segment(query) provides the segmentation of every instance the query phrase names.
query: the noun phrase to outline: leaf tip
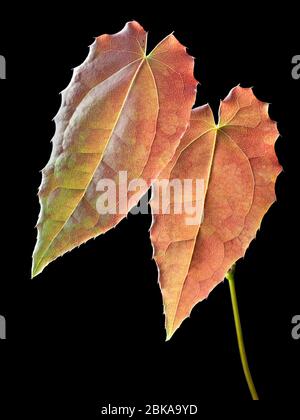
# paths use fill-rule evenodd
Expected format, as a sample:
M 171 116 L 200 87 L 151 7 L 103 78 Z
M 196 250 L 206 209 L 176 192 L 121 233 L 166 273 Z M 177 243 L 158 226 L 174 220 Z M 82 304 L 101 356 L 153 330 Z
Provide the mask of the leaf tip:
M 35 266 L 33 264 L 31 272 L 31 279 L 32 279 L 38 275 L 39 273 L 37 271 Z
M 171 326 L 166 323 L 165 329 L 166 331 L 166 337 L 165 341 L 167 342 L 171 339 L 178 328 L 178 326 L 171 325 Z
M 172 337 L 174 333 L 174 331 L 168 331 L 167 329 L 166 333 L 166 337 L 165 341 L 167 342 L 170 341 L 170 340 Z
M 38 275 L 43 271 L 44 267 L 39 263 L 38 264 L 35 258 L 33 258 L 32 263 L 31 275 L 31 279 L 32 279 Z

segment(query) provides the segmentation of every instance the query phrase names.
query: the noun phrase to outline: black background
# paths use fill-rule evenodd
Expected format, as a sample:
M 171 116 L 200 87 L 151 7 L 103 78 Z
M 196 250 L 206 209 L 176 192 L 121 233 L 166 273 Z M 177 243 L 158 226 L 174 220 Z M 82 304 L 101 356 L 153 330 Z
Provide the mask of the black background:
M 239 82 L 244 87 L 253 86 L 256 97 L 271 104 L 270 115 L 278 124 L 281 135 L 276 144 L 276 152 L 284 170 L 276 184 L 277 200 L 263 220 L 262 226 L 245 257 L 237 266 L 237 291 L 248 356 L 260 399 L 272 401 L 299 399 L 299 343 L 291 338 L 291 318 L 300 312 L 298 261 L 296 235 L 297 221 L 292 211 L 296 206 L 298 187 L 292 184 L 299 166 L 296 162 L 296 147 L 299 142 L 299 106 L 300 80 L 293 80 L 291 58 L 300 52 L 300 43 L 293 11 L 286 14 L 281 10 L 264 12 L 257 6 L 240 7 L 226 12 L 216 5 L 209 9 L 200 4 L 171 6 L 164 12 L 154 5 L 120 6 L 86 2 L 62 11 L 62 5 L 13 7 L 2 12 L 0 52 L 7 59 L 7 80 L 0 80 L 2 188 L 2 263 L 0 293 L 0 314 L 5 315 L 7 323 L 7 339 L 0 342 L 3 385 L 2 400 L 12 399 L 11 412 L 20 408 L 25 413 L 52 411 L 57 414 L 79 412 L 95 414 L 100 405 L 107 403 L 180 402 L 203 403 L 207 401 L 246 401 L 251 399 L 243 377 L 237 348 L 228 286 L 224 282 L 212 292 L 208 300 L 198 305 L 169 342 L 165 342 L 162 304 L 149 236 L 150 216 L 136 215 L 123 220 L 115 229 L 75 250 L 51 264 L 35 280 L 30 280 L 31 256 L 36 237 L 35 226 L 39 209 L 36 193 L 41 179 L 39 172 L 49 159 L 54 125 L 52 120 L 60 104 L 59 92 L 65 88 L 71 77 L 71 69 L 83 61 L 95 36 L 119 31 L 128 20 L 137 19 L 149 32 L 149 48 L 174 29 L 177 37 L 197 59 L 195 73 L 200 82 L 197 105 L 209 102 L 216 112 L 220 100 Z

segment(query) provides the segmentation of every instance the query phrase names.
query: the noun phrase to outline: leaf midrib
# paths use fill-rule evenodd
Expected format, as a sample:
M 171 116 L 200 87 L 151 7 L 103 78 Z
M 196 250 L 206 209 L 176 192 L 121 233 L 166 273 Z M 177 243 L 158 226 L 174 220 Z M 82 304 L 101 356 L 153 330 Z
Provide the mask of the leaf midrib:
M 174 317 L 172 321 L 172 334 L 174 330 L 174 326 L 177 314 L 183 291 L 187 276 L 188 276 L 193 258 L 195 248 L 199 234 L 201 225 L 199 222 L 199 226 L 194 240 L 194 246 L 192 250 L 191 257 L 186 273 L 186 275 L 182 284 L 176 307 L 174 314 Z M 213 163 L 215 154 L 215 150 L 217 141 L 217 133 L 218 129 L 212 128 L 211 129 L 202 134 L 196 139 L 189 143 L 185 149 L 184 150 L 191 145 L 190 144 L 196 141 L 204 135 L 212 131 L 215 131 L 215 135 L 213 147 L 211 157 L 208 177 L 206 186 L 205 191 L 205 197 L 203 205 L 203 210 L 205 207 L 206 197 L 212 171 Z
M 206 134 L 214 130 L 215 132 L 215 136 L 213 149 L 210 168 L 209 173 L 207 185 L 205 191 L 205 198 L 203 206 L 203 210 L 205 207 L 205 203 L 207 195 L 207 191 L 209 184 L 211 176 L 217 141 L 217 136 L 218 132 L 221 132 L 229 138 L 238 148 L 246 158 L 249 162 L 249 164 L 254 183 L 255 185 L 255 180 L 254 176 L 253 169 L 250 163 L 250 160 L 243 150 L 240 147 L 232 138 L 229 134 L 224 131 L 223 128 L 227 127 L 227 124 L 221 128 L 217 126 L 213 127 L 194 139 L 181 151 L 181 153 L 193 143 Z M 190 268 L 193 258 L 195 248 L 198 238 L 200 231 L 201 224 L 199 224 L 198 230 L 195 239 L 194 248 L 193 246 L 192 254 L 185 278 L 184 279 L 181 289 L 172 323 L 172 334 L 174 331 L 174 326 L 176 318 L 184 287 Z M 249 210 L 245 216 L 246 218 L 250 211 L 252 207 L 254 198 L 254 187 L 253 189 L 252 198 Z M 233 126 L 229 124 L 228 126 Z M 175 163 L 174 167 L 177 164 Z

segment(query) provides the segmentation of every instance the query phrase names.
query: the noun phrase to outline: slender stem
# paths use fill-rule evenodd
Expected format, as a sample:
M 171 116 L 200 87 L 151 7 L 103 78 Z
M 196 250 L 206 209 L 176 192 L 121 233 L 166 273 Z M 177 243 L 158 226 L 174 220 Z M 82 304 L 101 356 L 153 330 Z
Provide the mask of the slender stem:
M 250 392 L 253 400 L 259 400 L 251 374 L 248 363 L 244 342 L 241 324 L 237 299 L 236 293 L 234 276 L 235 266 L 227 273 L 226 277 L 228 281 L 229 285 L 231 298 L 234 317 L 236 333 L 241 361 L 244 373 L 248 386 Z

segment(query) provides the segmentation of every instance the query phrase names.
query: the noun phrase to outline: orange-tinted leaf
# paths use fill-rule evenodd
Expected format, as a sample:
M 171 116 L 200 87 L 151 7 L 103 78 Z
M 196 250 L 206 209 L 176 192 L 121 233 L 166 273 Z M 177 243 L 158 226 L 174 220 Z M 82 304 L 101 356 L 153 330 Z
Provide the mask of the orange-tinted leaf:
M 46 265 L 59 256 L 88 240 L 114 227 L 125 216 L 120 214 L 100 216 L 96 208 L 96 201 L 99 194 L 96 190 L 98 181 L 104 178 L 115 180 L 118 186 L 118 171 L 128 171 L 128 183 L 133 179 L 141 177 L 150 185 L 150 180 L 156 177 L 172 157 L 180 139 L 188 126 L 192 106 L 195 98 L 196 82 L 193 76 L 194 61 L 173 35 L 168 35 L 148 56 L 146 52 L 147 34 L 137 22 L 129 22 L 122 31 L 114 35 L 102 35 L 95 40 L 84 63 L 75 70 L 70 84 L 62 94 L 62 105 L 55 119 L 56 131 L 53 140 L 53 148 L 50 160 L 42 172 L 42 182 L 39 193 L 41 208 L 38 224 L 38 238 L 33 257 L 33 276 L 41 272 Z M 142 189 L 135 202 L 146 192 Z
M 163 297 L 166 320 L 167 337 L 170 338 L 196 304 L 206 298 L 212 289 L 222 281 L 230 268 L 245 252 L 260 226 L 262 218 L 275 199 L 274 185 L 277 176 L 281 169 L 274 152 L 274 143 L 278 136 L 276 125 L 268 116 L 268 105 L 256 99 L 251 89 L 235 87 L 221 104 L 219 125 L 215 124 L 212 112 L 208 105 L 192 110 L 191 126 L 182 139 L 174 157 L 161 174 L 161 178 L 174 179 L 179 178 L 204 179 L 205 191 L 203 222 L 186 226 L 184 214 L 156 214 L 151 230 L 151 237 L 154 248 L 154 256 L 160 272 L 159 280 Z

